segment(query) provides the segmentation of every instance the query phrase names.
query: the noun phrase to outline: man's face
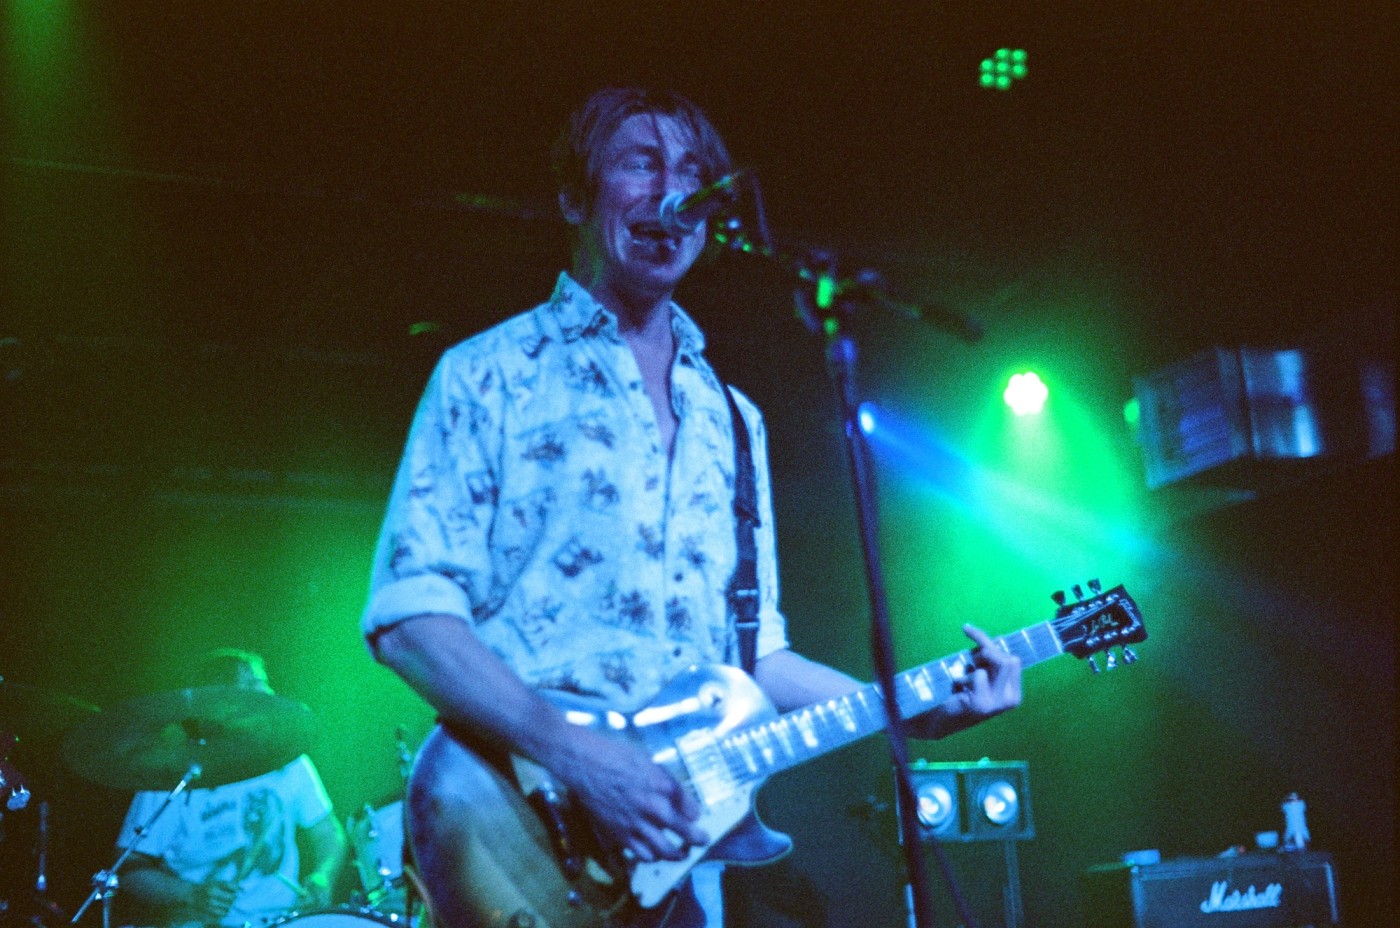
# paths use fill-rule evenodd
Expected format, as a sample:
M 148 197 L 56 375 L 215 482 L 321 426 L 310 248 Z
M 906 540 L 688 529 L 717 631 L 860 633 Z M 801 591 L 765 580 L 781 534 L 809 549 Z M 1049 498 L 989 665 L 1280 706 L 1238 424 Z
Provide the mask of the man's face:
M 635 113 L 622 123 L 605 146 L 598 166 L 596 195 L 587 216 L 576 207 L 565 206 L 566 217 L 579 225 L 579 255 L 576 271 L 581 274 L 580 283 L 596 293 L 601 288 L 623 297 L 665 298 L 673 290 L 703 250 L 707 233 L 703 226 L 680 240 L 664 234 L 657 223 L 662 199 L 670 193 L 690 194 L 701 187 L 701 169 L 692 136 L 671 117 Z

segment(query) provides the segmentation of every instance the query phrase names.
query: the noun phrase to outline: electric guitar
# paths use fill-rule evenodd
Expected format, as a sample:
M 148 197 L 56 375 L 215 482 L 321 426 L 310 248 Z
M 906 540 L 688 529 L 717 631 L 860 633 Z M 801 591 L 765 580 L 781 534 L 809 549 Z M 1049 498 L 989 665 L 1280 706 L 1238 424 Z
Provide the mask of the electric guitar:
M 887 719 L 881 695 L 876 686 L 779 715 L 753 679 L 735 667 L 703 664 L 678 675 L 646 706 L 628 717 L 569 694 L 548 694 L 571 720 L 633 740 L 698 799 L 702 812 L 697 824 L 713 839 L 680 861 L 635 862 L 602 843 L 584 814 L 537 765 L 475 743 L 469 736 L 438 726 L 423 744 L 409 781 L 407 818 L 412 849 L 435 923 L 443 928 L 684 928 L 698 913 L 689 892 L 688 872 L 702 859 L 754 865 L 774 862 L 791 848 L 791 840 L 760 823 L 753 809 L 754 793 L 768 777 L 884 729 Z M 1091 580 L 1089 597 L 1069 603 L 1058 593 L 1056 618 L 996 639 L 1026 667 L 1065 653 L 1087 659 L 1097 673 L 1094 655 L 1105 651 L 1108 666 L 1137 659 L 1128 646 L 1148 637 L 1137 606 L 1121 586 L 1105 591 Z M 904 719 L 934 708 L 952 696 L 976 667 L 976 655 L 969 649 L 909 670 L 896 677 L 898 709 Z

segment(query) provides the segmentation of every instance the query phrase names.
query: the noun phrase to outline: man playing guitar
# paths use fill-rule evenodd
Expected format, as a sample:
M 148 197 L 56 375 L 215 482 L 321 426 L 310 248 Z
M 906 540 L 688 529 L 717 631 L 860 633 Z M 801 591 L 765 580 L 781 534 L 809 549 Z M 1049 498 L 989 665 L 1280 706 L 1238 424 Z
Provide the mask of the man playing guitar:
M 607 88 L 592 95 L 566 125 L 554 152 L 561 211 L 576 235 L 573 262 L 547 302 L 447 350 L 432 377 L 413 423 L 382 528 L 363 628 L 373 653 L 433 705 L 443 724 L 434 736 L 487 756 L 525 758 L 546 775 L 543 796 L 562 790 L 589 819 L 602 847 L 635 866 L 682 859 L 719 838 L 700 827 L 701 799 L 637 742 L 612 735 L 605 722 L 648 705 L 669 680 L 695 665 L 737 663 L 736 637 L 724 596 L 736 564 L 734 425 L 725 389 L 703 356 L 703 336 L 671 294 L 706 246 L 705 225 L 683 235 L 659 221 L 662 199 L 696 192 L 731 170 L 726 147 L 702 111 L 678 94 Z M 759 628 L 753 678 L 772 706 L 785 711 L 853 693 L 861 682 L 789 650 L 779 599 L 764 424 L 755 405 L 735 395 L 754 456 L 759 521 L 756 533 Z M 469 803 L 450 782 L 423 799 L 410 798 L 436 836 L 413 835 L 438 928 L 543 923 L 528 903 L 480 902 L 494 865 L 483 858 L 464 880 L 422 860 L 425 845 L 508 840 L 442 824 Z M 1020 704 L 1021 661 L 969 625 L 979 659 L 955 695 L 910 722 L 914 737 L 940 738 Z M 701 864 L 671 923 L 720 925 L 717 871 Z M 602 725 L 584 725 L 542 691 L 571 693 L 600 707 Z M 566 872 L 584 867 L 561 845 Z M 581 916 L 577 924 L 612 924 L 606 917 Z

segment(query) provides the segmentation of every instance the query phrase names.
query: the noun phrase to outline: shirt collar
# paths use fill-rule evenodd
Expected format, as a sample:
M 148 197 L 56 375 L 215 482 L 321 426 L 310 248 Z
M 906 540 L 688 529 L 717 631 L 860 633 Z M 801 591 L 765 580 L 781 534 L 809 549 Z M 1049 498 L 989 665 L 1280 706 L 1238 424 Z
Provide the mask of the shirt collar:
M 566 342 L 589 336 L 607 335 L 614 340 L 619 339 L 616 315 L 599 302 L 567 272 L 561 272 L 547 306 L 559 327 Z M 704 336 L 697 323 L 673 300 L 670 305 L 672 330 L 676 341 L 678 359 L 687 358 L 693 361 L 701 359 L 705 343 Z

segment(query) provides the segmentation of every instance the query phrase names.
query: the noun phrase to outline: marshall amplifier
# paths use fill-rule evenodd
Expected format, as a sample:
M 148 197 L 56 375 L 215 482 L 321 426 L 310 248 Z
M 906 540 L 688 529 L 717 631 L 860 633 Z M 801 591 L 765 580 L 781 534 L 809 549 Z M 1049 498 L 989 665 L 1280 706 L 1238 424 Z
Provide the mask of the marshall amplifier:
M 1090 867 L 1083 877 L 1086 928 L 1295 928 L 1339 924 L 1335 878 L 1330 854 L 1306 852 L 1286 853 L 1270 852 L 1219 858 L 1181 858 L 1148 865 L 1110 864 Z

